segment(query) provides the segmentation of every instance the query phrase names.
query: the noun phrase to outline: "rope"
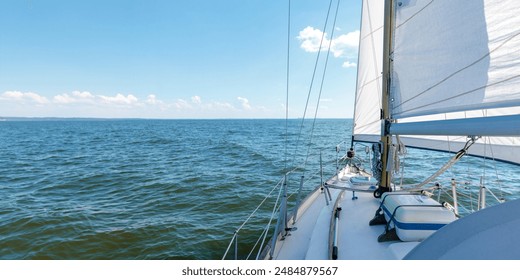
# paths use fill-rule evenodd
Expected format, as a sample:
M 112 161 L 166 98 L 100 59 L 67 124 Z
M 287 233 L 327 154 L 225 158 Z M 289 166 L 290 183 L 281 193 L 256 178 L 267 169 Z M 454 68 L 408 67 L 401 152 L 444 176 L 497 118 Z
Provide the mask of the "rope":
M 429 177 L 421 183 L 417 185 L 414 189 L 420 189 L 425 185 L 429 183 L 443 173 L 457 162 L 465 155 L 467 154 L 467 150 L 475 143 L 478 138 L 476 137 L 471 137 L 466 143 L 464 147 L 459 152 L 442 167 L 435 173 Z

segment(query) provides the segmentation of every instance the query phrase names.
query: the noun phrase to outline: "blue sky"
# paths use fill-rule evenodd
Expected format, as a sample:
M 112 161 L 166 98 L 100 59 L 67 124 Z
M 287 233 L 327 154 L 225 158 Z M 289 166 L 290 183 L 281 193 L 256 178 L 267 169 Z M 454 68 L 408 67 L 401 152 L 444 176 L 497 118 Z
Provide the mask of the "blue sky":
M 287 0 L 217 0 L 131 1 L 1 0 L 0 5 L 0 116 L 27 117 L 180 118 L 285 118 L 287 32 Z M 355 84 L 360 5 L 360 1 L 342 0 L 336 26 L 332 39 L 330 24 L 326 32 L 327 44 L 331 39 L 332 49 L 318 117 L 352 118 Z M 302 116 L 329 2 L 328 0 L 292 0 L 291 47 L 289 111 L 293 119 Z M 316 79 L 310 101 L 307 116 L 314 115 L 320 79 Z

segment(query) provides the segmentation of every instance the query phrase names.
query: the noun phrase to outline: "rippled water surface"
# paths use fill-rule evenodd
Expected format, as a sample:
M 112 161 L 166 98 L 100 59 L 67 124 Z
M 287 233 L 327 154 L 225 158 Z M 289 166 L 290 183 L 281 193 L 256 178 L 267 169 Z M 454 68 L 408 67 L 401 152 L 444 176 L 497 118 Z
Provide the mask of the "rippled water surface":
M 317 120 L 312 141 L 306 136 L 298 137 L 300 120 L 290 120 L 287 134 L 285 128 L 285 120 L 65 120 L 43 121 L 0 121 L 0 259 L 221 259 L 234 231 L 282 177 L 285 164 L 285 137 L 290 141 L 289 154 L 298 154 L 298 163 L 290 161 L 288 167 L 303 163 L 309 145 L 312 151 L 306 165 L 308 169 L 319 170 L 319 154 L 315 151 L 322 150 L 327 177 L 335 171 L 335 145 L 350 138 L 351 120 Z M 501 192 L 514 195 L 514 189 L 507 188 L 519 179 L 515 168 L 505 165 L 501 171 L 515 175 L 503 180 Z M 432 170 L 448 157 L 440 156 L 414 162 L 411 158 L 407 164 L 419 165 Z M 243 232 L 239 239 L 250 245 L 256 241 L 257 231 L 262 225 L 253 223 L 252 230 Z M 303 132 L 308 136 L 312 122 L 306 120 Z M 268 218 L 271 210 L 265 208 L 259 215 Z M 424 158 L 423 152 L 416 152 L 419 158 Z

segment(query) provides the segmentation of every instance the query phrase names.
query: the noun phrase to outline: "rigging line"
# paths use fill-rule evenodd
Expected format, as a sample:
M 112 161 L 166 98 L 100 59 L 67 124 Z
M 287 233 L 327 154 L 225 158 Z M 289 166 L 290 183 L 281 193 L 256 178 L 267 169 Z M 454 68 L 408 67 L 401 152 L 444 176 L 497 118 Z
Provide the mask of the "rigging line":
M 520 32 L 512 35 L 504 41 L 494 49 L 490 51 L 483 56 L 472 63 L 454 72 L 438 82 L 416 95 L 407 100 L 404 101 L 394 107 L 393 109 L 400 107 L 404 104 L 415 99 L 420 96 L 433 89 L 465 70 L 475 65 L 481 61 L 488 57 L 494 52 L 501 48 L 507 43 L 519 35 L 520 35 Z M 425 106 L 431 105 L 444 101 L 466 94 L 473 92 L 480 89 L 485 88 L 492 84 L 486 85 L 470 91 L 460 94 L 457 96 L 450 98 L 434 103 Z M 507 81 L 520 76 L 520 75 L 516 75 L 509 78 L 501 82 Z M 495 83 L 491 85 L 494 85 L 500 83 L 499 81 Z
M 305 167 L 309 156 L 311 144 L 313 139 L 314 131 L 318 112 L 319 108 L 320 100 L 322 95 L 323 87 L 325 79 L 330 52 L 332 44 L 332 40 L 334 33 L 340 4 L 341 0 L 338 0 L 336 8 L 335 15 L 331 32 L 331 40 L 329 40 L 329 44 L 326 57 L 325 59 L 325 63 L 322 76 L 319 92 L 313 120 L 309 142 L 309 144 L 307 148 L 307 155 L 305 160 L 304 167 Z
M 382 74 L 380 72 L 379 74 L 375 76 L 376 77 L 372 79 L 368 81 L 367 81 L 363 84 L 360 86 L 360 90 L 361 89 L 369 85 L 374 82 L 376 82 L 380 79 L 382 78 Z
M 277 207 L 279 200 L 282 194 L 283 187 L 281 186 L 275 203 L 272 211 L 271 216 L 268 223 L 267 228 L 269 228 L 274 218 L 274 216 L 278 208 Z M 264 237 L 260 246 L 260 248 L 264 248 L 265 241 L 267 237 L 267 232 L 264 236 Z M 261 249 L 258 252 L 256 259 L 257 259 L 260 257 Z M 277 234 L 275 231 L 273 238 L 277 239 Z M 274 248 L 273 249 L 274 251 Z
M 379 82 L 379 81 L 382 77 L 382 75 L 378 75 L 373 79 L 366 82 L 357 89 L 358 93 L 359 92 L 362 90 L 364 90 L 365 86 L 367 86 L 375 82 Z M 357 94 L 356 99 L 357 102 L 361 96 L 361 94 Z
M 407 23 L 417 15 L 419 14 L 434 2 L 434 0 L 431 1 L 418 11 L 403 22 L 395 27 L 395 29 L 397 29 L 399 28 L 403 25 Z
M 269 198 L 276 188 L 282 184 L 284 179 L 280 180 L 276 185 L 263 200 L 257 207 L 248 217 L 237 229 L 234 234 L 228 246 L 227 250 L 226 250 L 222 259 L 223 260 L 225 259 L 237 235 L 241 230 L 248 222 L 260 208 L 267 199 Z M 280 195 L 282 189 L 281 187 L 279 193 L 276 204 L 277 202 L 278 204 L 278 199 Z
M 295 148 L 293 155 L 295 156 L 298 149 L 299 144 L 302 133 L 303 128 L 307 110 L 310 98 L 316 73 L 322 47 L 325 36 L 325 31 L 327 28 L 330 13 L 333 1 L 334 0 L 330 0 L 328 9 L 326 17 L 318 51 L 316 58 L 313 72 L 310 84 L 308 93 L 305 107 L 297 138 Z
M 451 149 L 451 145 L 450 136 L 448 135 L 446 135 L 447 139 L 448 151 L 449 152 L 453 151 Z M 449 170 L 450 174 L 451 172 L 452 177 L 454 177 L 451 167 Z M 445 120 L 449 119 L 448 118 L 446 112 L 444 115 Z
M 375 73 L 376 78 L 380 75 L 382 76 L 382 72 L 378 72 L 378 67 L 377 63 L 377 59 L 374 59 L 378 56 L 376 55 L 377 51 L 375 49 L 374 36 L 371 36 L 372 54 L 374 67 Z M 376 83 L 377 87 L 378 96 L 379 108 L 382 108 L 382 99 L 381 101 L 382 93 L 381 83 Z M 371 31 L 372 29 L 372 21 L 369 3 L 367 1 L 367 9 L 369 17 L 369 27 Z
M 520 78 L 520 73 L 519 75 L 515 75 L 510 77 L 503 80 L 498 81 L 494 83 L 485 85 L 474 89 L 469 91 L 464 92 L 454 96 L 447 98 L 434 102 L 406 110 L 401 111 L 400 114 L 406 113 L 410 112 L 437 104 L 444 102 L 464 96 L 476 91 L 495 86 L 499 84 L 507 82 L 516 79 Z M 404 104 L 404 102 L 399 105 L 395 107 L 394 108 L 394 109 Z M 410 98 L 408 101 L 411 100 Z
M 271 195 L 278 186 L 282 186 L 283 182 L 284 179 L 282 178 L 275 186 L 267 195 L 262 201 L 256 208 L 248 217 L 240 226 L 236 231 L 236 232 L 240 231 L 260 208 Z
M 261 239 L 262 241 L 263 236 L 267 233 L 269 225 L 266 225 L 265 229 L 263 230 L 261 235 L 259 237 L 254 245 L 250 251 L 250 252 L 246 258 L 246 260 L 250 260 L 249 259 L 253 253 L 260 241 Z M 261 251 L 262 249 L 260 246 L 259 250 Z
M 495 182 L 498 186 L 498 188 L 500 192 L 500 196 L 503 197 L 503 188 L 502 181 L 499 174 L 496 160 L 495 159 L 493 148 L 492 140 L 490 136 L 489 138 L 489 148 L 494 171 L 495 171 L 495 175 L 496 179 Z
M 495 158 L 493 149 L 493 145 L 491 143 L 491 139 L 489 139 L 490 143 L 490 151 L 493 164 L 495 172 L 496 178 L 496 183 L 498 184 L 500 192 L 500 196 L 502 197 L 504 196 L 504 192 L 503 187 L 498 170 L 497 164 Z M 487 113 L 487 110 L 486 111 Z
M 482 174 L 480 182 L 480 187 L 485 187 L 486 185 L 486 180 L 487 158 L 487 143 L 488 137 L 484 137 L 484 144 L 483 150 L 484 148 L 484 154 L 482 158 Z
M 291 17 L 291 0 L 288 0 L 288 11 L 287 34 L 287 49 L 286 72 L 286 92 L 285 115 L 285 135 L 284 152 L 285 156 L 284 163 L 284 170 L 288 169 L 287 168 L 288 160 L 288 133 L 289 103 L 289 93 L 290 71 L 290 51 Z
M 382 29 L 383 29 L 383 26 L 381 26 L 377 28 L 372 30 L 371 28 L 371 32 L 370 32 L 366 35 L 359 40 L 363 40 L 367 38 L 372 36 L 373 34 Z

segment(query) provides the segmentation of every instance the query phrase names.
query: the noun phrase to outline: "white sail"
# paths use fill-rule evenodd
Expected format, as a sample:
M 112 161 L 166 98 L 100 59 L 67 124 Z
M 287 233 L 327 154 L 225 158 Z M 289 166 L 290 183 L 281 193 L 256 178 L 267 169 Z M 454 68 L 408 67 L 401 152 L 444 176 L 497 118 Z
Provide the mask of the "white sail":
M 382 89 L 382 73 L 383 37 L 384 1 L 378 0 L 364 0 L 363 3 L 361 27 L 360 36 L 358 70 L 354 120 L 353 136 L 356 141 L 366 141 L 370 142 L 379 141 L 381 132 L 380 116 Z
M 506 134 L 519 126 L 517 117 L 520 113 L 520 33 L 517 29 L 520 24 L 520 0 L 500 1 L 478 0 L 455 1 L 447 0 L 411 0 L 395 2 L 395 26 L 392 56 L 391 117 L 401 124 L 412 123 L 417 128 L 414 132 L 410 125 L 407 130 L 411 135 L 400 137 L 405 145 L 436 150 L 457 152 L 466 141 L 466 136 L 489 136 Z M 520 137 L 483 137 L 470 150 L 470 154 L 520 164 Z M 491 117 L 515 116 L 513 124 L 508 126 L 497 121 L 493 126 L 494 134 L 490 134 L 489 127 L 479 127 L 474 118 Z M 440 131 L 429 124 L 435 120 L 457 120 L 458 127 L 451 128 L 450 136 L 438 136 L 448 129 L 439 122 Z M 419 136 L 414 134 L 424 134 L 425 128 L 430 129 L 433 136 Z
M 520 37 L 520 33 L 517 29 L 520 24 L 520 1 L 446 0 L 408 0 L 395 2 L 395 25 L 392 54 L 391 93 L 391 116 L 400 124 L 441 120 L 468 119 L 468 122 L 461 125 L 459 135 L 444 136 L 432 131 L 433 136 L 417 135 L 401 135 L 400 139 L 406 146 L 443 151 L 456 152 L 462 148 L 470 135 L 464 128 L 477 125 L 469 119 L 481 117 L 520 115 Z M 380 118 L 382 81 L 384 1 L 364 0 L 363 5 L 354 124 L 354 141 L 378 142 L 382 130 Z M 474 136 L 484 136 L 469 150 L 470 154 L 520 164 L 520 137 L 488 137 L 484 134 L 470 133 Z M 503 130 L 511 129 L 502 125 Z
M 520 106 L 520 32 L 518 28 L 520 24 L 520 1 L 514 0 L 501 1 L 485 0 L 408 0 L 396 1 L 394 41 L 392 57 L 393 61 L 392 86 L 391 94 L 393 101 L 390 105 L 392 109 L 392 117 L 396 119 L 413 116 L 482 109 Z

